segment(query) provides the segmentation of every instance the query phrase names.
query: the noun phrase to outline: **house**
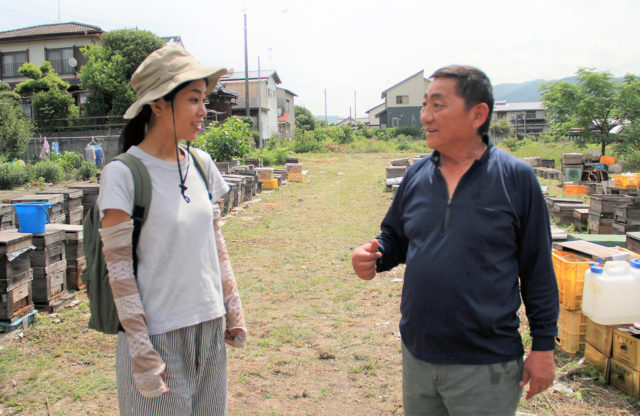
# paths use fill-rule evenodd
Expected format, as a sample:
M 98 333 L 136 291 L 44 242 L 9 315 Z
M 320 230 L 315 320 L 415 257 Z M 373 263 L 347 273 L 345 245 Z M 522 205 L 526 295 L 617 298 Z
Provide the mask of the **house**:
M 359 118 L 355 119 L 351 116 L 347 117 L 347 118 L 339 120 L 334 124 L 337 126 L 355 126 L 358 122 L 362 123 L 366 125 L 370 119 L 366 118 Z
M 278 137 L 290 140 L 295 137 L 295 120 L 294 97 L 298 97 L 295 93 L 283 88 L 277 87 L 277 103 L 278 125 Z
M 512 103 L 505 101 L 495 101 L 492 117 L 492 123 L 495 123 L 503 119 L 507 120 L 517 137 L 536 136 L 549 131 L 549 125 L 545 117 L 547 113 L 542 101 L 530 102 L 516 102 Z
M 368 116 L 368 120 L 366 124 L 367 124 L 369 128 L 381 128 L 380 119 L 380 113 L 385 110 L 386 106 L 384 102 L 370 109 L 365 112 Z
M 387 89 L 382 92 L 381 98 L 385 100 L 384 104 L 385 108 L 377 113 L 379 123 L 381 128 L 405 126 L 410 126 L 421 127 L 420 114 L 424 94 L 430 83 L 428 79 L 424 78 L 424 71 L 422 70 Z
M 80 82 L 78 76 L 79 70 L 87 61 L 80 51 L 82 47 L 91 44 L 98 44 L 103 30 L 98 27 L 75 22 L 48 24 L 0 32 L 0 81 L 9 83 L 13 89 L 17 84 L 27 79 L 18 73 L 19 68 L 26 62 L 30 62 L 38 67 L 46 60 L 50 62 L 60 78 L 70 84 L 69 92 L 78 91 Z
M 250 115 L 253 119 L 260 133 L 260 145 L 263 146 L 270 137 L 278 134 L 278 117 L 283 115 L 278 113 L 277 90 L 277 86 L 282 83 L 276 71 L 274 70 L 265 70 L 261 71 L 249 71 L 248 76 L 249 98 L 249 107 Z M 220 80 L 220 84 L 223 88 L 238 93 L 237 105 L 232 108 L 232 114 L 239 116 L 246 116 L 246 105 L 245 72 L 236 72 L 223 76 Z

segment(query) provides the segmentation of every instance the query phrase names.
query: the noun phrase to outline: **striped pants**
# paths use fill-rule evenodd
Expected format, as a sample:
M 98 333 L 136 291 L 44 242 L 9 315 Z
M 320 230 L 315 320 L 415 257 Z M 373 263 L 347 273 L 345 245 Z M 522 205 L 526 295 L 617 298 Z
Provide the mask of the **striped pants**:
M 116 374 L 120 414 L 128 416 L 159 415 L 183 416 L 192 415 L 206 415 L 210 416 L 227 415 L 227 391 L 226 352 L 224 340 L 224 317 L 161 334 L 149 336 L 153 346 L 166 364 L 167 384 L 170 390 L 167 394 L 151 399 L 141 396 L 133 382 L 130 357 L 126 336 L 122 331 L 118 335 L 116 354 Z

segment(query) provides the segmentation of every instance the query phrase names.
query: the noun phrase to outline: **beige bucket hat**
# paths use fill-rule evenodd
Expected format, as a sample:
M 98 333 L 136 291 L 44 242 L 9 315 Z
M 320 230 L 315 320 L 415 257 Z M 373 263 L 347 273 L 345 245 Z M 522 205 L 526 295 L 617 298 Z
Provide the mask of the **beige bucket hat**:
M 124 119 L 131 119 L 137 116 L 144 106 L 164 96 L 183 83 L 201 79 L 207 79 L 206 95 L 207 95 L 215 88 L 220 77 L 229 72 L 226 68 L 203 67 L 196 59 L 181 47 L 176 45 L 167 45 L 151 53 L 138 67 L 132 76 L 130 82 L 132 88 L 136 94 L 136 100 L 127 110 L 124 115 Z

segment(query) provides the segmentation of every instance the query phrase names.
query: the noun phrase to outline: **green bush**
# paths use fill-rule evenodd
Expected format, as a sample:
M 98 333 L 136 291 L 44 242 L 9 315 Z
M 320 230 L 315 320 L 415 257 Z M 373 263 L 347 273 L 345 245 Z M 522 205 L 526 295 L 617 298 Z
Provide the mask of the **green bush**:
M 410 136 L 416 138 L 424 137 L 424 131 L 421 127 L 415 126 L 401 126 L 393 128 L 393 133 L 396 137 L 402 135 L 406 136 Z
M 314 131 L 296 130 L 295 137 L 293 144 L 293 151 L 296 153 L 300 153 L 313 152 L 320 151 L 323 147 L 321 142 L 317 139 Z
M 244 159 L 251 149 L 252 138 L 249 125 L 237 116 L 234 116 L 229 118 L 222 124 L 216 122 L 209 124 L 203 135 L 197 138 L 194 145 L 206 151 L 217 161 L 225 161 L 235 159 Z
M 53 153 L 50 154 L 49 159 L 50 160 L 60 165 L 67 176 L 74 170 L 79 168 L 83 162 L 82 158 L 77 152 L 64 152 L 59 154 Z
M 31 178 L 31 174 L 28 168 L 22 163 L 10 163 L 6 162 L 4 163 L 0 163 L 0 189 L 9 190 L 21 186 L 23 186 L 29 183 Z
M 26 118 L 22 110 L 18 95 L 18 102 L 8 96 L 0 99 L 0 153 L 9 160 L 13 160 L 21 158 L 27 150 L 28 144 L 34 132 L 34 126 L 30 119 Z
M 629 153 L 623 156 L 619 161 L 621 165 L 624 172 L 640 172 L 640 151 L 634 151 L 636 152 Z
M 92 162 L 87 161 L 83 161 L 81 165 L 77 171 L 77 178 L 80 180 L 88 180 L 91 178 L 96 176 L 98 172 L 97 166 Z
M 37 178 L 43 178 L 45 182 L 53 183 L 54 184 L 59 182 L 63 180 L 65 176 L 64 170 L 61 165 L 53 161 L 49 160 L 45 160 L 36 163 L 33 167 L 33 176 Z

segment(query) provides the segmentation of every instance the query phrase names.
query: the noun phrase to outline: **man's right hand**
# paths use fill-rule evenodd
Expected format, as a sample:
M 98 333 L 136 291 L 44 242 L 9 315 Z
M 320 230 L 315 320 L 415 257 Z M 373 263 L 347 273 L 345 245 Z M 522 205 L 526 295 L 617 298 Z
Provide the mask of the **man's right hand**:
M 381 257 L 382 253 L 378 252 L 378 241 L 375 239 L 368 243 L 367 243 L 355 249 L 352 255 L 352 264 L 354 271 L 358 277 L 364 280 L 371 280 L 376 274 L 376 260 Z

